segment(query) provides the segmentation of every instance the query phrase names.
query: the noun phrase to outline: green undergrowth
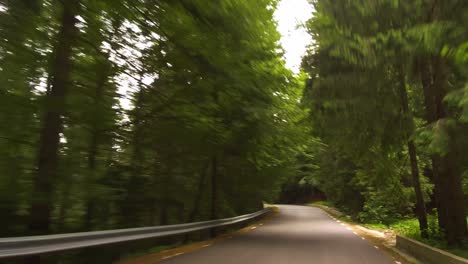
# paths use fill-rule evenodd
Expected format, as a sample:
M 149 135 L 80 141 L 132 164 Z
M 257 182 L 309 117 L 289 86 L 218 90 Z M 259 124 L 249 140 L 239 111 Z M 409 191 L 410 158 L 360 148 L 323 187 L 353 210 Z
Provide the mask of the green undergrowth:
M 166 245 L 160 245 L 152 247 L 147 249 L 143 249 L 127 254 L 126 254 L 121 258 L 124 259 L 131 259 L 143 256 L 157 253 L 163 251 L 171 249 L 178 247 L 182 245 L 182 243 L 174 243 L 176 244 Z
M 414 218 L 402 219 L 397 220 L 388 225 L 377 223 L 363 223 L 364 226 L 374 229 L 384 230 L 385 229 L 390 229 L 395 231 L 395 233 L 417 240 L 431 246 L 450 252 L 454 254 L 468 259 L 468 241 L 465 242 L 463 246 L 450 246 L 443 240 L 443 236 L 437 229 L 437 221 L 436 216 L 430 215 L 428 217 L 430 238 L 425 238 L 421 237 L 418 220 Z
M 401 219 L 395 220 L 393 221 L 389 224 L 366 222 L 362 222 L 363 225 L 369 228 L 383 230 L 389 229 L 393 230 L 398 234 L 399 234 L 412 238 L 417 238 L 420 236 L 419 229 L 419 225 L 417 219 L 409 218 L 407 219 Z
M 331 202 L 325 201 L 319 201 L 315 202 L 307 204 L 307 205 L 312 206 L 319 206 L 334 207 L 334 206 Z
M 350 221 L 354 222 L 354 220 L 351 216 L 341 212 L 344 211 L 340 209 L 335 206 L 330 202 L 326 201 L 316 201 L 318 202 L 314 202 L 306 204 L 307 206 L 318 207 L 326 211 L 330 214 L 331 214 L 335 217 L 340 220 L 346 221 Z

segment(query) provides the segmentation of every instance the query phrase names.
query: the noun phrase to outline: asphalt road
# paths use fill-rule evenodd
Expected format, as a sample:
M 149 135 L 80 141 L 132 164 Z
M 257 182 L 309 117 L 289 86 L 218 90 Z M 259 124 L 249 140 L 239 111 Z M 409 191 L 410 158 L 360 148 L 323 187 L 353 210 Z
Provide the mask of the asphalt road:
M 326 213 L 317 208 L 303 206 L 279 205 L 280 213 L 261 226 L 246 233 L 236 235 L 231 238 L 196 251 L 166 259 L 160 262 L 166 264 L 240 264 L 244 263 L 269 264 L 395 264 L 391 257 L 360 237 L 344 226 L 330 218 Z

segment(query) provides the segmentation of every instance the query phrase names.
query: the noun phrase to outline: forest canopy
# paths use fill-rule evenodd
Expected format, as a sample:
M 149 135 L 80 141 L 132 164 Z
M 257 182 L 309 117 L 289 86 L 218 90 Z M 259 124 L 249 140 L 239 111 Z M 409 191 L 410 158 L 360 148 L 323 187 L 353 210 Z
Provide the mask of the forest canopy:
M 17 0 L 1 1 L 0 24 L 0 201 L 2 236 L 96 230 L 181 223 L 232 216 L 255 211 L 263 207 L 263 200 L 272 200 L 278 191 L 281 179 L 292 173 L 295 157 L 303 148 L 304 128 L 295 125 L 306 116 L 306 111 L 299 104 L 304 82 L 285 68 L 274 15 L 276 0 L 243 1 L 225 0 L 213 2 L 202 0 L 193 1 L 99 0 Z
M 314 40 L 303 60 L 303 70 L 309 75 L 304 93 L 303 104 L 310 109 L 309 118 L 312 136 L 320 141 L 312 146 L 299 161 L 300 174 L 299 178 L 302 184 L 323 191 L 329 200 L 363 222 L 382 223 L 388 225 L 399 219 L 418 217 L 421 237 L 443 238 L 450 244 L 462 244 L 467 235 L 466 213 L 468 209 L 468 127 L 467 120 L 468 62 L 467 58 L 468 36 L 468 6 L 466 1 L 451 0 L 445 1 L 400 1 L 386 0 L 378 1 L 364 0 L 348 1 L 314 0 L 313 4 L 315 9 L 314 17 L 305 24 Z

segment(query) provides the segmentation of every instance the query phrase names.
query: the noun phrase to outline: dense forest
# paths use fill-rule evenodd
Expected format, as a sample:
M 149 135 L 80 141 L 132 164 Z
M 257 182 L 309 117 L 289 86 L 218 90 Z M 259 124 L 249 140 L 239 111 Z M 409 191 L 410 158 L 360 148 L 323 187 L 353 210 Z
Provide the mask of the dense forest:
M 304 129 L 295 125 L 306 116 L 306 111 L 299 106 L 303 83 L 284 66 L 274 15 L 276 0 L 241 1 L 225 0 L 213 2 L 202 0 L 193 1 L 79 0 L 7 0 L 0 2 L 0 186 L 1 236 L 10 236 L 108 229 L 181 223 L 232 216 L 256 211 L 263 206 L 262 201 L 274 198 L 282 178 L 292 174 L 295 158 L 303 147 Z
M 278 0 L 0 0 L 0 213 L 0 236 L 32 235 L 172 224 L 234 216 L 255 211 L 263 207 L 263 202 L 306 202 L 312 199 L 326 199 L 359 221 L 388 224 L 402 218 L 418 218 L 421 237 L 444 240 L 451 245 L 462 245 L 467 238 L 468 184 L 468 10 L 467 0 L 312 0 L 314 15 L 304 26 L 313 39 L 303 60 L 301 73 L 296 74 L 286 67 L 274 14 Z
M 421 236 L 444 239 L 450 244 L 460 244 L 467 238 L 468 176 L 468 2 L 463 0 L 379 1 L 368 0 L 346 1 L 312 0 L 315 10 L 314 16 L 305 25 L 314 40 L 303 60 L 303 69 L 308 75 L 302 104 L 310 109 L 309 120 L 313 140 L 308 150 L 297 158 L 299 171 L 295 186 L 288 183 L 288 191 L 306 189 L 324 192 L 328 200 L 362 222 L 376 222 L 388 224 L 397 219 L 414 216 L 418 218 Z

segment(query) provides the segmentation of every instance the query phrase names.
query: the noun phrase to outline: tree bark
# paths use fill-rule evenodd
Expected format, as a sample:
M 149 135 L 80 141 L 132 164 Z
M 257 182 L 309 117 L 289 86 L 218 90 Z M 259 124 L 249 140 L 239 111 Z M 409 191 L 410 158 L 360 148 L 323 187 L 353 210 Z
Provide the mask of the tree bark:
M 65 111 L 65 99 L 70 83 L 70 77 L 72 54 L 72 48 L 75 42 L 77 31 L 75 17 L 78 11 L 79 5 L 79 0 L 68 0 L 63 2 L 63 11 L 60 30 L 52 70 L 52 75 L 51 90 L 46 99 L 47 101 L 45 114 L 42 127 L 40 134 L 40 138 L 37 168 L 37 173 L 33 180 L 33 198 L 31 207 L 29 228 L 32 234 L 49 233 L 53 190 L 52 179 L 56 177 L 58 168 L 60 133 L 62 130 L 62 117 Z

